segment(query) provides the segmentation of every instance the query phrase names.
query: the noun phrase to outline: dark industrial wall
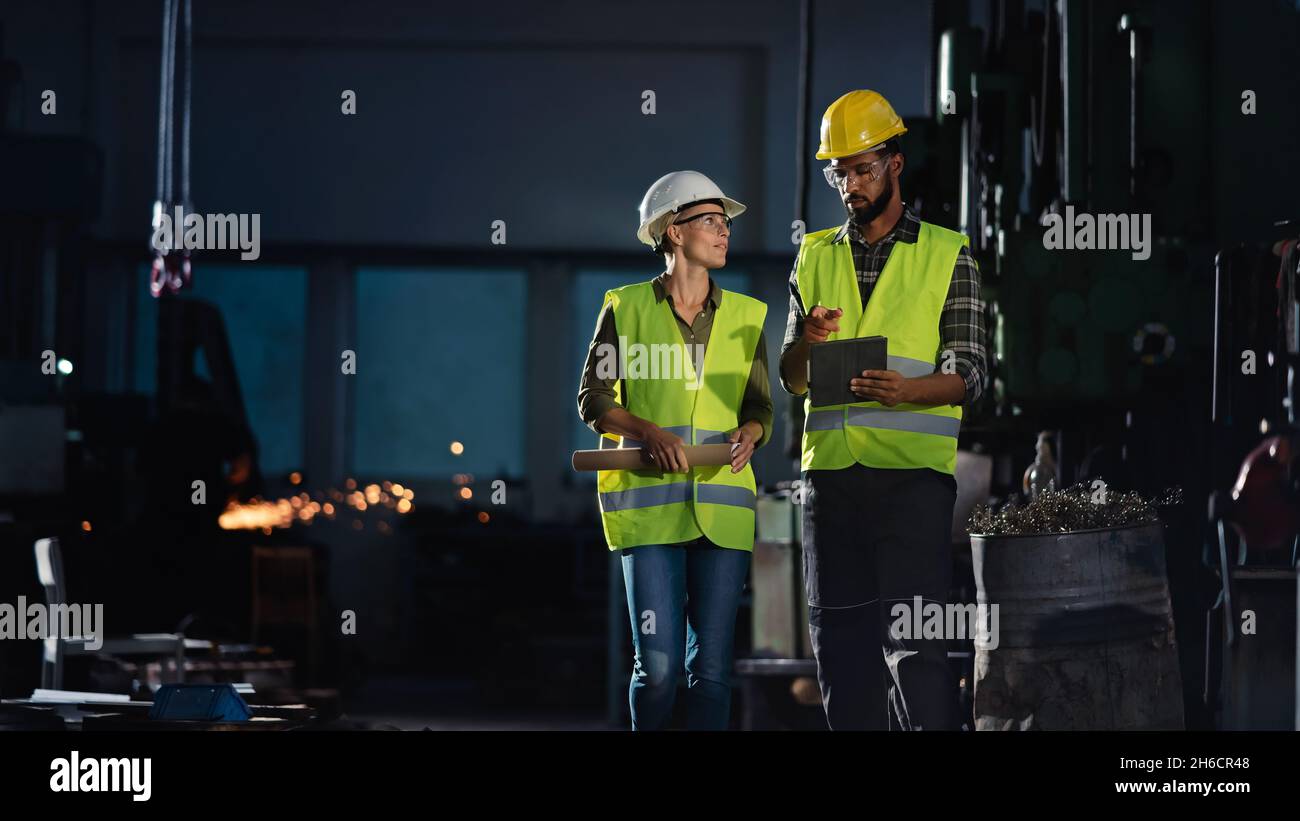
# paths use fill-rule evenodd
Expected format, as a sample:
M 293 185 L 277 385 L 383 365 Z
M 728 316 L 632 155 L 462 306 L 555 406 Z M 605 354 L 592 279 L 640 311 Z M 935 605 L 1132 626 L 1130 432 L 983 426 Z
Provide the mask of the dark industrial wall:
M 751 208 L 733 234 L 734 253 L 770 256 L 766 268 L 732 263 L 735 285 L 769 301 L 768 350 L 775 361 L 784 324 L 785 277 L 793 260 L 799 4 L 770 1 L 737 5 L 679 2 L 656 5 L 652 19 L 638 6 L 594 2 L 476 7 L 399 2 L 364 8 L 342 3 L 195 2 L 193 185 L 195 205 L 200 211 L 260 213 L 264 257 L 286 247 L 462 249 L 467 255 L 447 283 L 485 274 L 507 253 L 561 252 L 591 274 L 580 286 L 573 266 L 544 275 L 515 256 L 504 265 L 528 293 L 503 316 L 529 315 L 531 325 L 506 332 L 549 345 L 540 369 L 521 352 L 507 363 L 530 373 L 531 420 L 553 445 L 519 453 L 521 431 L 500 435 L 500 425 L 528 425 L 523 415 L 496 423 L 496 442 L 512 444 L 477 467 L 557 483 L 578 432 L 573 407 L 578 360 L 595 316 L 575 315 L 587 293 L 547 300 L 542 290 L 603 287 L 653 276 L 661 265 L 635 238 L 636 206 L 649 183 L 671 169 L 703 170 Z M 24 67 L 25 130 L 39 134 L 83 134 L 103 151 L 103 194 L 93 233 L 101 241 L 139 242 L 143 262 L 156 162 L 159 3 L 51 2 L 13 4 L 0 13 L 6 54 Z M 816 3 L 812 108 L 816 112 L 848 88 L 870 85 L 888 94 L 905 118 L 925 115 L 930 68 L 928 4 L 862 4 L 837 0 Z M 87 300 L 105 310 L 87 312 L 81 378 L 88 389 L 150 391 L 151 308 L 138 266 L 116 262 L 97 267 Z M 375 460 L 366 450 L 365 396 L 339 397 L 307 380 L 305 402 L 286 408 L 283 390 L 266 395 L 245 384 L 260 439 L 292 442 L 269 450 L 277 470 L 318 453 L 306 409 L 330 405 L 352 438 L 332 437 L 328 471 L 383 469 L 401 476 L 407 462 Z M 227 321 L 261 328 L 251 294 L 278 295 L 306 330 L 321 325 L 311 306 L 335 279 L 282 252 L 265 276 L 251 262 L 252 291 L 197 259 L 198 291 L 242 291 L 238 314 L 226 304 Z M 403 416 L 388 442 L 408 454 L 426 450 L 421 432 L 450 413 L 430 395 L 385 408 Z M 442 300 L 461 287 L 431 285 L 401 299 L 455 337 L 471 306 Z M 358 336 L 391 318 L 359 314 L 355 268 L 369 262 L 361 250 L 343 260 L 342 304 Z M 418 348 L 403 363 L 405 378 L 439 387 L 462 377 L 462 371 Z M 839 222 L 839 204 L 814 168 L 807 223 L 815 229 Z M 771 482 L 793 475 L 780 449 L 786 423 L 780 418 L 774 444 L 755 460 Z M 58 116 L 36 115 L 42 89 L 58 92 Z M 583 254 L 623 254 L 614 268 L 581 262 Z M 342 116 L 340 94 L 347 88 L 357 93 L 357 116 Z M 506 246 L 491 245 L 493 221 L 505 221 Z M 643 113 L 645 90 L 654 92 L 654 114 Z M 502 280 L 489 278 L 480 287 L 493 294 Z M 242 380 L 256 379 L 242 361 L 236 352 Z M 816 145 L 816 116 L 806 139 Z
M 734 239 L 737 249 L 790 251 L 799 19 L 797 3 L 768 0 L 742 4 L 670 2 L 653 7 L 593 2 L 491 5 L 390 2 L 362 8 L 350 3 L 195 2 L 194 189 L 203 210 L 262 212 L 264 241 L 466 246 L 487 245 L 492 219 L 507 221 L 510 244 L 529 248 L 635 250 L 635 207 L 648 184 L 665 171 L 687 166 L 704 171 L 753 209 Z M 29 116 L 27 127 L 37 133 L 85 133 L 104 147 L 107 168 L 100 236 L 140 237 L 153 195 L 158 73 L 158 2 L 21 2 L 3 13 L 6 53 L 24 66 L 27 96 L 51 87 L 60 93 L 58 118 Z M 887 94 L 904 116 L 923 114 L 929 62 L 927 5 L 837 2 L 817 3 L 814 109 L 851 87 L 870 85 Z M 837 221 L 837 202 L 828 194 L 814 199 L 813 223 Z M 340 93 L 347 88 L 358 93 L 358 116 L 340 115 Z M 655 92 L 655 114 L 641 113 L 644 90 Z

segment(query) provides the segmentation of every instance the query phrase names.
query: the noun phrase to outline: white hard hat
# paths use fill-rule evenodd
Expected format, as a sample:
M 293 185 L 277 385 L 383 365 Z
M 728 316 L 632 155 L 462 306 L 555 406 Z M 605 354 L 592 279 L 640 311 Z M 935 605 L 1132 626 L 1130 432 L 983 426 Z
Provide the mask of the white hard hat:
M 657 246 L 664 230 L 667 216 L 695 202 L 716 199 L 721 201 L 727 217 L 734 218 L 746 210 L 746 206 L 724 195 L 721 189 L 708 177 L 698 172 L 687 170 L 666 174 L 649 187 L 639 207 L 640 225 L 637 232 L 638 240 L 653 248 Z

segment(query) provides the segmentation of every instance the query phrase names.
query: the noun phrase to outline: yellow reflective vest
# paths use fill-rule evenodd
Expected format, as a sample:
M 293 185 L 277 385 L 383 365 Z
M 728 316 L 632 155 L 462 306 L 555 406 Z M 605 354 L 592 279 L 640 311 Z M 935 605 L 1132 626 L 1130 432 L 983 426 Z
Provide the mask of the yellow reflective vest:
M 911 378 L 934 373 L 940 352 L 939 321 L 960 249 L 970 241 L 966 236 L 922 221 L 916 243 L 896 242 L 864 310 L 849 242 L 833 243 L 838 227 L 806 234 L 796 264 L 796 279 L 805 311 L 816 305 L 842 309 L 840 332 L 831 334 L 827 341 L 876 335 L 887 337 L 889 369 Z M 805 397 L 805 423 L 802 441 L 801 469 L 841 469 L 856 463 L 875 468 L 929 468 L 952 475 L 955 471 L 957 441 L 962 415 L 961 406 L 930 406 L 905 403 L 889 407 L 873 401 L 816 407 Z
M 716 311 L 700 374 L 696 372 L 694 350 L 685 345 L 669 300 L 657 301 L 651 281 L 607 291 L 604 301 L 612 306 L 622 349 L 619 400 L 628 411 L 680 436 L 688 444 L 723 443 L 740 424 L 738 416 L 767 309 L 765 303 L 725 289 Z M 723 548 L 752 550 L 755 530 L 756 490 L 751 466 L 733 474 L 728 466 L 693 467 L 688 473 L 661 473 L 657 470 L 599 471 L 597 480 L 603 527 L 610 550 L 653 544 L 676 544 L 703 536 Z M 601 444 L 640 448 L 641 442 L 605 434 Z

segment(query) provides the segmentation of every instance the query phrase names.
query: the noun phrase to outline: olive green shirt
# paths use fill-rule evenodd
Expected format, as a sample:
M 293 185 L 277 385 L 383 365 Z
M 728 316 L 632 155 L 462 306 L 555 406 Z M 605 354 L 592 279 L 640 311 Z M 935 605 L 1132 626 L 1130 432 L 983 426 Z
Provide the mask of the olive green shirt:
M 597 377 L 598 349 L 601 344 L 611 344 L 617 349 L 619 341 L 613 308 L 606 303 L 599 316 L 595 334 L 590 344 L 583 370 L 577 399 L 580 418 L 595 432 L 602 432 L 597 425 L 599 419 L 612 408 L 622 407 L 616 396 L 616 380 Z M 750 421 L 760 423 L 763 433 L 756 447 L 766 444 L 771 435 L 773 414 L 765 340 L 761 330 L 738 416 L 740 424 Z M 723 297 L 723 290 L 710 277 L 710 292 L 702 308 L 690 324 L 672 310 L 685 344 L 707 346 L 714 317 Z M 661 274 L 652 281 L 656 301 L 668 300 L 671 309 L 673 302 L 665 287 L 666 274 Z

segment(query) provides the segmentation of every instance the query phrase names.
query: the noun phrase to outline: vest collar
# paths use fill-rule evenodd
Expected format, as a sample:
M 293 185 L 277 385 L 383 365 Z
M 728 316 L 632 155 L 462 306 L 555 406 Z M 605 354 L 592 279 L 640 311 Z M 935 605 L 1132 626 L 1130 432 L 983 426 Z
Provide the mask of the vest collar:
M 904 205 L 904 210 L 896 224 L 878 243 L 886 240 L 899 241 L 914 244 L 918 239 L 921 222 L 908 205 Z M 847 239 L 864 246 L 867 245 L 854 222 L 849 218 L 841 226 L 832 239 L 832 243 L 841 243 Z
M 663 302 L 668 296 L 665 285 L 667 275 L 665 271 L 652 280 L 652 285 L 656 303 Z M 722 290 L 715 280 L 710 276 L 709 280 L 710 288 L 706 301 L 711 303 L 714 311 L 720 306 L 722 295 Z

